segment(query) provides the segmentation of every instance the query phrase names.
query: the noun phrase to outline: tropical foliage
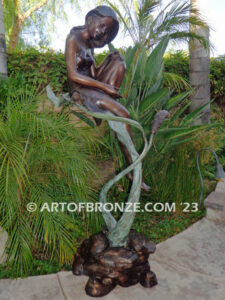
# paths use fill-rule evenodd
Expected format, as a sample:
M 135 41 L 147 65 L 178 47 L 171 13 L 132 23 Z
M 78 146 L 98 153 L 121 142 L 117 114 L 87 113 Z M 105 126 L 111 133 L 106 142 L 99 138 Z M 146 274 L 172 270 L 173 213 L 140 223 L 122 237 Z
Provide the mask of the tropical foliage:
M 162 0 L 120 0 L 118 5 L 115 1 L 105 0 L 105 2 L 111 6 L 117 13 L 124 27 L 125 32 L 129 34 L 135 44 L 140 43 L 144 45 L 146 49 L 148 49 L 154 46 L 164 37 L 168 35 L 172 39 L 175 41 L 189 41 L 189 39 L 197 39 L 207 46 L 207 41 L 199 35 L 196 34 L 194 30 L 192 31 L 189 30 L 189 25 L 198 26 L 206 26 L 206 24 L 201 17 L 199 12 L 196 7 L 195 7 L 186 0 L 172 0 L 162 9 Z
M 50 212 L 47 210 L 39 211 L 45 202 L 50 208 L 52 203 L 85 202 L 89 199 L 95 200 L 95 193 L 90 186 L 90 179 L 95 173 L 94 155 L 97 153 L 98 139 L 88 128 L 76 127 L 70 124 L 69 116 L 66 112 L 55 114 L 49 112 L 41 111 L 36 100 L 36 92 L 27 86 L 16 87 L 15 82 L 7 87 L 7 96 L 5 100 L 4 110 L 2 109 L 0 117 L 0 209 L 1 213 L 0 224 L 9 234 L 7 246 L 8 263 L 21 274 L 28 269 L 33 260 L 34 253 L 48 259 L 53 259 L 59 262 L 71 261 L 75 250 L 77 241 L 85 234 L 85 229 L 89 222 L 94 226 L 98 221 L 97 214 L 95 220 L 89 219 L 85 212 L 80 212 L 69 213 L 66 209 L 63 213 L 62 210 Z M 33 212 L 26 210 L 29 202 L 35 203 L 37 210 Z
M 164 201 L 172 198 L 167 196 L 170 192 L 174 183 L 174 176 L 167 180 L 166 175 L 170 170 L 173 175 L 172 170 L 175 165 L 171 159 L 175 160 L 177 164 L 173 171 L 175 171 L 179 163 L 184 166 L 186 163 L 191 165 L 189 174 L 191 179 L 194 174 L 198 177 L 195 166 L 195 162 L 190 162 L 190 156 L 186 156 L 187 162 L 182 157 L 180 145 L 185 145 L 199 138 L 205 132 L 217 124 L 193 126 L 193 122 L 199 118 L 205 105 L 191 113 L 188 113 L 188 108 L 192 102 L 187 98 L 193 90 L 189 89 L 174 95 L 174 89 L 165 85 L 165 78 L 163 56 L 169 41 L 169 36 L 163 38 L 153 50 L 148 54 L 145 49 L 139 45 L 133 47 L 129 47 L 125 53 L 125 59 L 127 67 L 126 75 L 121 87 L 120 92 L 123 96 L 121 100 L 122 104 L 127 107 L 130 112 L 132 118 L 140 122 L 148 137 L 151 130 L 152 121 L 156 112 L 162 109 L 166 109 L 170 112 L 169 117 L 163 124 L 155 136 L 154 145 L 145 159 L 143 167 L 144 177 L 148 184 L 152 186 L 158 201 Z M 167 195 L 156 192 L 157 188 L 160 188 L 160 181 L 163 177 L 158 172 L 163 169 L 165 174 L 164 179 L 171 183 L 171 189 L 166 185 L 164 191 Z M 178 195 L 171 200 L 179 199 L 180 190 L 184 189 L 184 174 L 180 174 L 176 188 L 171 196 Z M 187 201 L 191 201 L 196 200 L 196 196 L 199 190 L 199 185 L 191 185 L 186 186 L 187 191 L 192 187 L 195 197 L 190 197 L 194 195 L 190 193 Z M 142 141 L 138 132 L 133 129 L 134 138 L 137 148 L 142 148 Z M 119 155 L 119 160 L 118 162 L 120 167 L 125 163 L 117 145 L 116 145 Z M 183 151 L 187 153 L 188 149 Z
M 170 110 L 170 117 L 168 121 L 163 124 L 164 129 L 160 129 L 158 134 L 162 135 L 164 140 L 166 141 L 166 145 L 160 147 L 160 151 L 166 151 L 168 147 L 178 143 L 180 138 L 182 142 L 185 135 L 195 132 L 199 129 L 204 128 L 204 125 L 195 127 L 191 126 L 192 122 L 199 117 L 199 113 L 204 107 L 204 106 L 191 114 L 186 115 L 182 118 L 180 118 L 190 104 L 190 101 L 187 101 L 187 97 L 191 93 L 191 89 L 172 97 L 173 89 L 163 86 L 164 74 L 163 56 L 167 47 L 169 40 L 169 36 L 163 38 L 150 54 L 148 55 L 145 48 L 136 46 L 128 48 L 125 54 L 125 59 L 127 67 L 127 71 L 120 91 L 123 96 L 122 103 L 130 110 L 132 117 L 140 122 L 147 132 L 151 130 L 150 125 L 156 111 L 163 109 Z M 177 108 L 182 101 L 185 105 L 177 111 Z
M 224 91 L 225 69 L 225 59 L 224 55 L 219 57 L 210 59 L 210 78 L 211 98 L 217 102 L 223 104 L 224 102 L 224 95 L 225 89 Z M 189 57 L 187 52 L 181 51 L 177 51 L 168 53 L 164 56 L 164 60 L 165 70 L 167 72 L 175 73 L 179 75 L 188 81 L 189 72 L 188 74 L 189 68 Z
M 167 72 L 171 72 L 179 75 L 184 78 L 184 79 L 189 80 L 189 57 L 188 52 L 180 50 L 176 51 L 172 51 L 165 53 L 163 60 L 164 60 L 165 71 Z

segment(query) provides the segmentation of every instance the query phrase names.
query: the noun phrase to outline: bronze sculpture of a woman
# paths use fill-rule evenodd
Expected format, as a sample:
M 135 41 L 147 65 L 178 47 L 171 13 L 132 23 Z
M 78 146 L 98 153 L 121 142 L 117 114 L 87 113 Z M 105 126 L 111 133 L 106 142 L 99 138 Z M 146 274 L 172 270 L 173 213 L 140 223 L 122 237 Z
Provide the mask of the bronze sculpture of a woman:
M 99 6 L 88 12 L 85 18 L 85 25 L 72 28 L 66 40 L 66 48 L 65 52 L 66 58 L 67 73 L 70 93 L 70 97 L 77 103 L 81 103 L 87 107 L 90 112 L 110 112 L 116 116 L 129 118 L 129 113 L 126 108 L 114 99 L 121 97 L 118 92 L 126 70 L 126 66 L 122 56 L 119 52 L 110 53 L 99 67 L 96 67 L 94 56 L 94 48 L 99 48 L 104 46 L 112 41 L 118 33 L 119 25 L 115 12 L 109 6 Z M 131 164 L 132 160 L 126 147 L 120 142 L 120 146 L 128 163 Z M 141 189 L 148 191 L 149 187 L 142 181 Z M 130 126 L 126 123 L 126 128 L 133 142 Z M 95 118 L 96 125 L 100 125 L 102 120 Z M 130 172 L 127 177 L 132 181 L 132 175 Z
M 148 191 L 149 187 L 142 181 L 142 161 L 153 145 L 153 137 L 169 113 L 163 109 L 156 113 L 151 127 L 151 134 L 148 140 L 140 123 L 129 118 L 129 111 L 114 99 L 121 97 L 118 92 L 126 69 L 125 63 L 120 53 L 116 51 L 109 54 L 100 66 L 96 67 L 94 59 L 94 48 L 102 47 L 112 41 L 118 32 L 119 25 L 115 12 L 108 6 L 99 6 L 87 13 L 85 20 L 85 25 L 72 28 L 66 40 L 66 62 L 70 96 L 63 94 L 57 98 L 49 86 L 46 88 L 49 99 L 58 107 L 68 102 L 76 106 L 95 119 L 97 125 L 100 125 L 102 119 L 107 120 L 110 127 L 116 134 L 129 166 L 104 184 L 99 195 L 99 202 L 102 208 L 101 212 L 105 222 L 106 228 L 84 240 L 75 254 L 72 269 L 74 275 L 88 275 L 89 279 L 85 287 L 86 293 L 91 296 L 98 297 L 106 295 L 118 285 L 126 287 L 139 283 L 144 287 L 151 287 L 157 284 L 156 275 L 151 271 L 148 259 L 150 254 L 154 254 L 156 247 L 151 240 L 135 230 L 131 229 L 139 202 L 141 189 Z M 107 194 L 111 187 L 126 175 L 132 180 L 131 188 L 125 204 L 131 209 L 126 210 L 126 206 L 119 220 L 116 220 L 112 213 L 104 208 L 107 203 Z M 144 146 L 140 154 L 136 151 L 131 132 L 130 124 L 138 129 L 143 138 Z
M 107 120 L 110 127 L 116 134 L 129 166 L 107 182 L 102 188 L 99 195 L 99 203 L 105 206 L 109 189 L 125 175 L 133 182 L 126 202 L 133 210 L 124 211 L 118 222 L 112 214 L 103 208 L 101 212 L 107 227 L 102 229 L 100 233 L 95 234 L 83 241 L 75 255 L 72 270 L 74 275 L 88 275 L 89 279 L 86 285 L 85 290 L 88 295 L 98 297 L 106 295 L 118 284 L 125 287 L 138 283 L 145 287 L 151 287 L 157 284 L 157 278 L 150 268 L 148 257 L 155 252 L 155 245 L 149 238 L 131 229 L 136 213 L 134 208 L 139 202 L 141 188 L 146 191 L 150 189 L 142 180 L 142 160 L 150 149 L 153 143 L 153 137 L 168 114 L 168 111 L 160 111 L 155 114 L 150 137 L 148 142 L 143 128 L 138 122 L 130 119 L 128 110 L 114 99 L 121 97 L 118 92 L 124 76 L 126 68 L 124 60 L 120 53 L 116 51 L 109 54 L 100 66 L 96 68 L 94 57 L 94 48 L 102 47 L 111 42 L 118 33 L 119 25 L 116 14 L 109 6 L 99 6 L 87 13 L 85 20 L 85 25 L 72 28 L 66 40 L 66 62 L 70 96 L 63 94 L 62 98 L 94 117 L 96 124 L 100 125 L 102 119 Z M 136 151 L 131 132 L 130 125 L 135 126 L 141 133 L 144 141 L 144 145 L 141 155 Z M 47 93 L 50 100 L 58 106 L 61 104 L 61 98 L 57 98 L 48 86 Z

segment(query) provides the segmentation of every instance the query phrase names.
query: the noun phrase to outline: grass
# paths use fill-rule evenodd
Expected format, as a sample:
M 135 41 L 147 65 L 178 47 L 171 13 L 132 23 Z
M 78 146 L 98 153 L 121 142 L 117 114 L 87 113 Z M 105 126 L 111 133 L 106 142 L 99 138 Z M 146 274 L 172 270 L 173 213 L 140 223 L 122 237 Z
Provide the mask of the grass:
M 142 193 L 140 200 L 140 212 L 137 212 L 132 228 L 145 235 L 149 237 L 156 244 L 161 242 L 175 235 L 188 228 L 188 227 L 202 218 L 206 215 L 206 211 L 204 207 L 198 208 L 195 209 L 195 204 L 191 204 L 185 213 L 186 206 L 184 203 L 181 207 L 178 203 L 173 202 L 175 209 L 169 212 L 168 206 L 170 208 L 172 203 L 168 203 L 166 200 L 164 204 L 161 202 L 156 200 L 152 197 L 151 193 Z M 127 198 L 127 194 L 126 190 L 119 190 L 119 184 L 110 194 L 109 198 L 112 203 L 118 202 L 118 198 L 120 202 L 124 202 Z M 164 206 L 162 212 L 157 212 L 157 208 L 159 211 L 161 206 L 157 206 L 154 209 L 154 204 L 160 202 Z M 147 203 L 152 203 L 149 207 L 153 212 L 148 212 L 145 208 Z M 210 184 L 210 188 L 204 188 L 207 195 L 212 191 Z M 118 212 L 114 215 L 118 219 L 122 213 Z M 192 209 L 197 211 L 192 213 Z
M 144 234 L 150 238 L 156 244 L 161 242 L 177 234 L 186 229 L 191 225 L 196 222 L 200 219 L 205 216 L 205 210 L 200 210 L 197 212 L 191 212 L 187 213 L 183 212 L 177 212 L 173 213 L 171 212 L 157 213 L 155 212 L 150 214 L 146 212 L 137 214 L 135 221 L 132 228 Z
M 58 262 L 48 261 L 36 259 L 36 261 L 35 259 L 27 272 L 23 274 L 22 278 L 24 277 L 42 275 L 56 273 L 62 270 L 71 270 L 70 266 L 68 266 L 64 264 L 59 264 Z M 15 273 L 15 270 L 10 267 L 4 266 L 5 265 L 0 265 L 0 279 L 7 278 L 13 279 L 17 277 Z M 21 274 L 19 274 L 19 277 L 21 277 Z

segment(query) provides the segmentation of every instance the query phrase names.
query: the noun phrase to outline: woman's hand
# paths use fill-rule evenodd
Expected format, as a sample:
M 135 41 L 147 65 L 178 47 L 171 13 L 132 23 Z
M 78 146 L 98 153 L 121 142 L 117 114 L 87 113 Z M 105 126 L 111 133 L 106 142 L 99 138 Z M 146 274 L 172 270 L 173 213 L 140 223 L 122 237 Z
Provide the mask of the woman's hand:
M 105 83 L 104 90 L 108 95 L 109 95 L 114 98 L 121 98 L 121 96 L 118 92 L 113 86 L 106 84 Z

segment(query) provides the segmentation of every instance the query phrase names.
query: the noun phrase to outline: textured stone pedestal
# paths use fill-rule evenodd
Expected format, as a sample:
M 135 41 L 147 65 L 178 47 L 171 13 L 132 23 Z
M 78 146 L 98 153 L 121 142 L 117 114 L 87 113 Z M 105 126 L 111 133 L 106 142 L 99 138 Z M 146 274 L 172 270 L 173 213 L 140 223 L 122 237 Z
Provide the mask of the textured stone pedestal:
M 147 237 L 133 230 L 130 231 L 129 237 L 125 247 L 110 247 L 107 237 L 107 232 L 103 231 L 98 234 L 92 236 L 84 241 L 75 256 L 72 269 L 74 275 L 86 275 L 90 277 L 86 285 L 85 290 L 88 295 L 95 297 L 100 297 L 105 295 L 115 288 L 117 284 L 123 287 L 127 287 L 139 283 L 145 287 L 151 287 L 157 284 L 157 280 L 155 274 L 150 270 L 150 266 L 148 260 L 149 254 L 154 253 L 156 248 L 154 243 L 150 241 Z

